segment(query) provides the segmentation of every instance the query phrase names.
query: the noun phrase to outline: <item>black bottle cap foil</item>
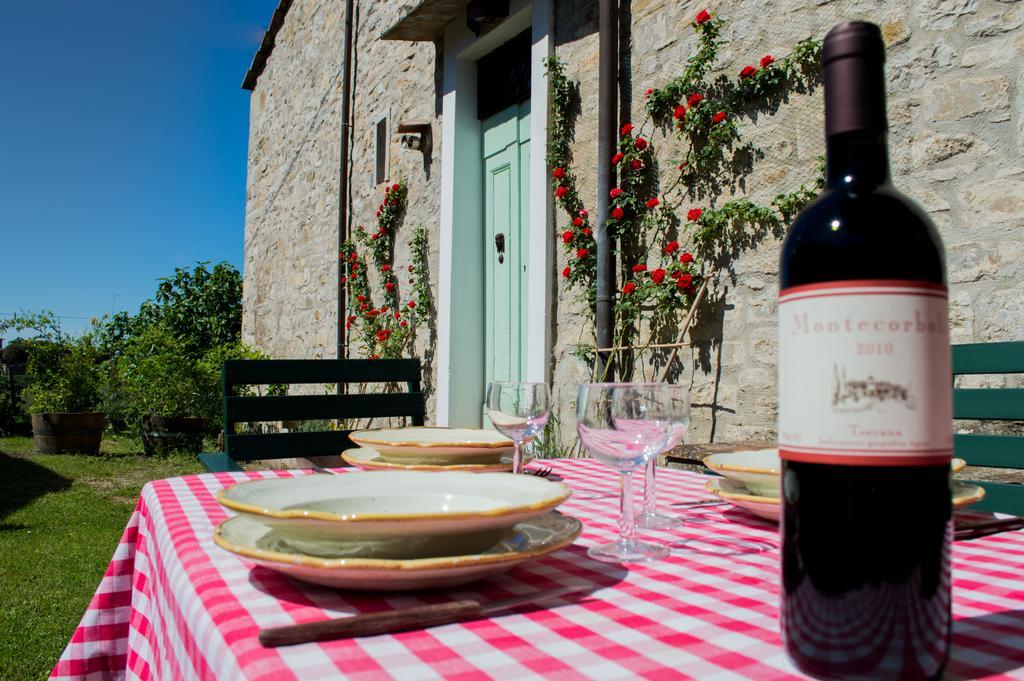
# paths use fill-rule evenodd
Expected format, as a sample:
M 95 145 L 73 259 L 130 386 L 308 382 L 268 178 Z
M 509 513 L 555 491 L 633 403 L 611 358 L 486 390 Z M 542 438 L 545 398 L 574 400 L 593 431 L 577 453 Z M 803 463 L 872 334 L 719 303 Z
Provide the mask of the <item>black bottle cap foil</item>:
M 846 22 L 836 26 L 826 35 L 822 50 L 822 60 L 825 106 L 825 131 L 827 136 L 854 131 L 885 131 L 888 127 L 886 114 L 884 69 L 885 49 L 880 29 L 876 25 L 866 22 Z

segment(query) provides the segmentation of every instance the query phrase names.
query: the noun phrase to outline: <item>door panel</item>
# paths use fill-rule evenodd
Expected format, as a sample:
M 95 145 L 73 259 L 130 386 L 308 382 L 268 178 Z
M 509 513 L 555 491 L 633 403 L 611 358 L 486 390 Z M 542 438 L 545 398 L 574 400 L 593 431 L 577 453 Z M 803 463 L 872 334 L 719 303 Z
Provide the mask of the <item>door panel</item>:
M 487 382 L 498 380 L 522 380 L 525 363 L 522 354 L 525 344 L 525 270 L 527 247 L 524 220 L 528 213 L 529 107 L 525 104 L 510 107 L 482 122 L 485 188 L 485 282 L 485 378 Z M 495 241 L 498 236 L 503 240 L 504 253 L 500 255 Z

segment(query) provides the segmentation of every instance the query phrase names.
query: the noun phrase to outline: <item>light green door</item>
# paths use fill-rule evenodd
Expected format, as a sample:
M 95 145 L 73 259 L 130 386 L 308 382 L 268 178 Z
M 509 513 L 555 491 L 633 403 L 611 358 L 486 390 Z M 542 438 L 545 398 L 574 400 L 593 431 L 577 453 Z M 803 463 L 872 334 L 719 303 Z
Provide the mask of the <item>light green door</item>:
M 484 270 L 485 334 L 485 378 L 487 382 L 506 380 L 523 380 L 525 368 L 524 356 L 526 325 L 526 287 L 528 187 L 530 110 L 528 101 L 510 107 L 482 121 L 485 186 L 485 266 Z

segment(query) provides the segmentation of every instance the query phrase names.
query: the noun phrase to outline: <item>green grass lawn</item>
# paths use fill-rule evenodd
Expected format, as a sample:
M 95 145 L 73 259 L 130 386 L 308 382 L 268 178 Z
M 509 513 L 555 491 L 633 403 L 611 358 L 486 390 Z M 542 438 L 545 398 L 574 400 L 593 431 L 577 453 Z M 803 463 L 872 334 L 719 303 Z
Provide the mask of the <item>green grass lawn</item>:
M 31 438 L 0 438 L 0 680 L 45 679 L 72 634 L 102 576 L 136 502 L 140 490 L 146 481 L 201 471 L 195 456 L 182 454 L 158 458 L 141 457 L 141 443 L 137 438 L 107 437 L 98 456 L 35 454 Z

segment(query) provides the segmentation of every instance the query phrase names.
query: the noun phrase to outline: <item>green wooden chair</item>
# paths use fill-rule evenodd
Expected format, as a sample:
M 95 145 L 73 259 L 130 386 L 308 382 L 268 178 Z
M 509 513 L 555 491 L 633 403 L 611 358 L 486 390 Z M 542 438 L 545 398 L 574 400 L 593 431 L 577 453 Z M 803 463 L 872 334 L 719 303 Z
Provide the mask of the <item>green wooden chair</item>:
M 267 459 L 335 455 L 355 446 L 348 437 L 350 431 L 341 430 L 314 432 L 237 433 L 236 424 L 250 422 L 402 417 L 409 417 L 413 425 L 424 425 L 425 401 L 420 386 L 421 368 L 419 359 L 394 360 L 227 360 L 222 371 L 224 433 L 223 452 L 198 454 L 200 461 L 211 471 L 239 471 L 238 462 Z M 309 384 L 335 384 L 368 383 L 405 383 L 408 392 L 372 394 L 329 394 L 240 396 L 235 394 L 235 387 L 248 385 Z
M 953 414 L 955 419 L 1005 421 L 1024 420 L 1024 388 L 953 388 Z M 954 378 L 959 375 L 1024 373 L 1024 341 L 957 345 L 952 346 L 952 361 Z M 1014 435 L 954 434 L 954 453 L 973 466 L 1024 469 L 1024 437 Z M 971 509 L 1002 512 L 1024 516 L 1024 485 L 986 482 L 979 482 L 986 490 L 986 499 Z

